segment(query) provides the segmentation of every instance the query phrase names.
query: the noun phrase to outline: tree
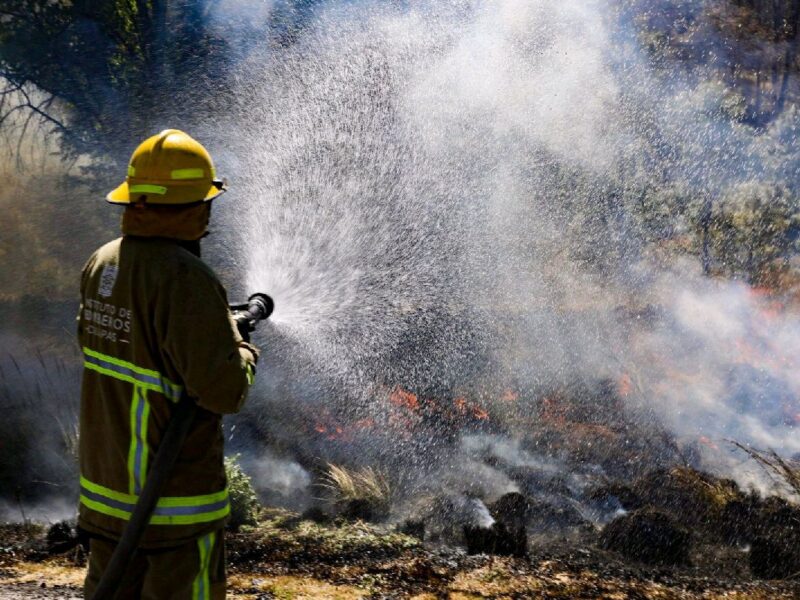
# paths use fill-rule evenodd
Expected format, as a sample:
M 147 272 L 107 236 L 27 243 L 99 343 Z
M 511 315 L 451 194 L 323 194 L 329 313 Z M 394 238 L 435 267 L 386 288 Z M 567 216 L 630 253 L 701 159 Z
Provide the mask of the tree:
M 224 78 L 231 60 L 225 40 L 209 28 L 207 16 L 215 0 L 190 0 L 182 2 L 163 0 L 116 0 L 104 2 L 85 0 L 5 0 L 0 11 L 0 75 L 6 82 L 0 92 L 0 128 L 20 112 L 27 113 L 26 129 L 32 119 L 60 138 L 65 156 L 89 155 L 96 169 L 125 160 L 134 144 L 168 122 L 177 126 L 191 124 L 206 109 L 205 102 L 217 92 L 225 90 Z

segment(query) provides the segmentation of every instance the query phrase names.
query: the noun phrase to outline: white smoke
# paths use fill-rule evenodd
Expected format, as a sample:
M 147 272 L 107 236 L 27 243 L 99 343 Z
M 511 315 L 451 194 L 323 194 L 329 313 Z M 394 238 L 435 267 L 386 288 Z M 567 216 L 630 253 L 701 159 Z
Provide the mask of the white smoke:
M 346 403 L 334 383 L 389 384 L 424 373 L 448 385 L 466 369 L 469 386 L 481 378 L 530 390 L 573 380 L 631 377 L 635 389 L 626 396 L 631 407 L 659 414 L 679 437 L 723 446 L 726 438 L 792 452 L 798 449 L 795 434 L 797 379 L 791 359 L 798 319 L 789 308 L 772 310 L 744 284 L 711 280 L 638 237 L 630 197 L 646 187 L 678 188 L 692 200 L 707 194 L 722 195 L 727 184 L 798 175 L 785 141 L 795 142 L 798 116 L 792 109 L 761 132 L 725 114 L 726 95 L 711 71 L 668 77 L 652 68 L 635 35 L 614 19 L 615 2 L 489 0 L 480 2 L 421 2 L 409 7 L 374 3 L 341 4 L 321 13 L 293 46 L 253 53 L 240 69 L 240 105 L 228 109 L 229 120 L 213 125 L 233 132 L 220 160 L 235 175 L 233 190 L 250 201 L 247 213 L 223 212 L 245 254 L 247 285 L 276 295 L 276 330 L 270 368 L 310 374 L 334 386 L 314 393 L 315 402 Z M 425 335 L 442 313 L 465 315 L 478 334 L 459 327 L 431 341 Z M 391 361 L 414 351 L 423 354 L 427 343 L 432 350 L 400 374 Z M 302 403 L 301 397 L 286 397 L 261 405 L 265 420 L 285 402 Z M 689 226 L 676 218 L 670 224 L 679 235 Z M 464 368 L 470 361 L 484 362 L 483 368 Z
M 300 506 L 309 499 L 309 489 L 312 482 L 310 474 L 301 465 L 290 459 L 278 456 L 272 450 L 267 449 L 257 455 L 247 455 L 242 461 L 242 465 L 245 470 L 253 479 L 255 488 L 267 505 L 283 505 Z
M 633 335 L 631 352 L 637 362 L 632 365 L 641 382 L 640 399 L 653 407 L 674 430 L 684 435 L 704 436 L 720 446 L 730 439 L 792 455 L 800 450 L 797 428 L 800 423 L 800 380 L 795 363 L 800 346 L 800 317 L 784 307 L 781 301 L 743 283 L 714 281 L 698 276 L 692 279 L 683 274 L 678 278 L 665 276 L 656 289 L 657 296 L 669 315 L 652 330 L 640 330 Z

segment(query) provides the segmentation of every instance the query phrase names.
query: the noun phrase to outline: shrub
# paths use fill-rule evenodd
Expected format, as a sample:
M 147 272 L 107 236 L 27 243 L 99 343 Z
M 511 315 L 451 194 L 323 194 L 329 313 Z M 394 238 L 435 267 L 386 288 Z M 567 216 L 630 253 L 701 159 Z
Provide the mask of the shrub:
M 256 493 L 253 487 L 251 477 L 244 472 L 238 461 L 239 454 L 225 458 L 225 467 L 228 485 L 231 508 L 230 518 L 227 526 L 229 530 L 237 531 L 244 525 L 256 526 L 258 513 L 260 506 Z
M 711 247 L 717 261 L 723 266 L 725 274 L 746 276 L 752 283 L 761 284 L 764 277 L 777 265 L 786 265 L 788 260 L 797 250 L 798 230 L 800 226 L 796 199 L 786 187 L 770 184 L 745 183 L 731 188 L 716 206 L 709 232 Z
M 688 563 L 691 546 L 691 537 L 688 530 L 679 525 L 669 514 L 650 508 L 635 511 L 627 515 L 619 517 L 607 525 L 601 533 L 600 544 L 602 548 L 617 552 L 630 559 L 637 560 L 647 564 L 676 565 Z

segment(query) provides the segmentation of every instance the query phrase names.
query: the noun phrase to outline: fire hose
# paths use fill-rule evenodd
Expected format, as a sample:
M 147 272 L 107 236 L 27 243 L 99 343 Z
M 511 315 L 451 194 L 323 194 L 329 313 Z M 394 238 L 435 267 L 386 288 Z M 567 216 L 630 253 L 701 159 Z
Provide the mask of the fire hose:
M 196 401 L 184 394 L 174 408 L 163 437 L 157 451 L 146 481 L 129 521 L 118 543 L 91 600 L 113 600 L 155 508 L 164 486 L 169 478 L 197 411 Z M 267 319 L 274 309 L 274 303 L 268 295 L 261 293 L 251 295 L 247 303 L 230 306 L 239 331 L 245 340 L 249 340 L 249 334 L 254 331 L 258 322 Z

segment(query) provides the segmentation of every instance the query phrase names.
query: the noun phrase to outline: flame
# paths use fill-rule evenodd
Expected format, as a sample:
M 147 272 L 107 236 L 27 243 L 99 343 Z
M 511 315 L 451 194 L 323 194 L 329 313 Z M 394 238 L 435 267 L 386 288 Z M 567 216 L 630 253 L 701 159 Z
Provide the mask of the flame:
M 555 424 L 562 424 L 566 422 L 566 408 L 559 400 L 548 396 L 542 398 L 541 405 L 540 416 L 542 420 Z
M 714 450 L 719 450 L 719 446 L 709 438 L 706 436 L 700 436 L 698 439 L 699 442 L 704 445 Z
M 488 420 L 489 414 L 485 409 L 478 405 L 468 402 L 464 397 L 458 397 L 453 400 L 453 404 L 458 414 L 462 416 L 470 416 L 475 419 L 480 420 Z
M 392 404 L 398 407 L 403 407 L 413 412 L 419 411 L 420 405 L 417 395 L 404 389 L 399 386 L 397 386 L 390 395 L 389 399 Z
M 501 401 L 509 403 L 517 402 L 519 398 L 519 394 L 511 389 L 510 388 L 505 390 L 502 394 L 500 398 Z
M 781 317 L 785 311 L 786 307 L 786 303 L 776 296 L 772 289 L 765 287 L 753 287 L 748 290 L 749 297 L 753 303 L 758 305 L 760 315 L 766 320 L 775 320 Z
M 617 382 L 617 387 L 619 395 L 623 398 L 629 396 L 633 389 L 633 381 L 628 373 L 623 373 L 619 378 Z
M 488 412 L 480 406 L 473 406 L 472 413 L 473 417 L 479 420 L 488 420 L 489 416 Z

